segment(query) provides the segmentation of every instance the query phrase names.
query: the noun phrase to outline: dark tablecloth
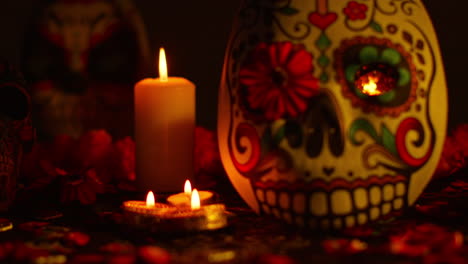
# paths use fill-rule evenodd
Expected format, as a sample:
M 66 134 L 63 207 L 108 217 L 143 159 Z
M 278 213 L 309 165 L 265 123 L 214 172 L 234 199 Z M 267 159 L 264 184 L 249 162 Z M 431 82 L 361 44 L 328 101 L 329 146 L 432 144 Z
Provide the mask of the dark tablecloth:
M 233 190 L 217 190 L 222 201 L 228 206 L 229 215 L 229 226 L 221 230 L 195 233 L 161 234 L 153 234 L 134 232 L 122 223 L 120 205 L 122 201 L 140 195 L 132 193 L 119 194 L 101 198 L 99 203 L 92 206 L 71 206 L 67 208 L 41 209 L 23 212 L 20 207 L 2 217 L 13 222 L 14 226 L 12 230 L 0 233 L 0 261 L 7 263 L 163 263 L 406 263 L 468 263 L 468 243 L 465 242 L 468 234 L 468 170 L 462 170 L 456 174 L 442 180 L 432 182 L 414 206 L 405 211 L 401 216 L 385 219 L 371 225 L 363 226 L 332 233 L 321 232 L 313 232 L 289 226 L 264 216 L 258 216 L 245 205 Z

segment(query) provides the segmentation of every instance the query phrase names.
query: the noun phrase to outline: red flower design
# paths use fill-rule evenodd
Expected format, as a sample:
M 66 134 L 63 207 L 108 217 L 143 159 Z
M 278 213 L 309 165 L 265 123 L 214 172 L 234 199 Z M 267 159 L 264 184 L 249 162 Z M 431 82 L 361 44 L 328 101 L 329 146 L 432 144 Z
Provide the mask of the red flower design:
M 291 257 L 283 255 L 269 254 L 264 254 L 266 255 L 261 255 L 255 262 L 255 263 L 266 264 L 292 264 L 297 263 Z
M 366 243 L 358 239 L 347 239 L 341 238 L 343 239 L 329 239 L 323 240 L 321 244 L 322 244 L 323 249 L 329 254 L 355 254 L 367 250 L 368 246 Z
M 42 191 L 51 186 L 55 187 L 53 194 L 60 194 L 60 202 L 65 203 L 77 201 L 83 204 L 91 204 L 95 202 L 98 194 L 118 190 L 131 191 L 135 190 L 134 182 L 136 178 L 135 171 L 135 143 L 130 136 L 113 142 L 112 137 L 104 130 L 90 130 L 77 139 L 65 135 L 55 137 L 53 141 L 35 144 L 31 152 L 24 156 L 21 171 L 26 186 L 23 199 L 35 199 L 30 195 L 35 195 L 36 191 Z M 196 127 L 195 134 L 195 163 L 197 184 L 203 186 L 212 186 L 218 182 L 215 177 L 224 173 L 218 149 L 216 136 L 214 132 L 200 127 Z
M 60 176 L 63 176 L 62 182 L 61 195 L 61 202 L 66 203 L 76 201 L 78 201 L 82 204 L 93 204 L 96 200 L 96 193 L 102 193 L 104 189 L 102 183 L 98 178 L 94 169 L 91 169 L 84 172 L 76 173 L 68 173 L 64 171 L 60 171 Z
M 134 143 L 129 137 L 113 143 L 110 135 L 105 130 L 95 130 L 87 132 L 77 139 L 73 139 L 69 136 L 56 136 L 53 142 L 36 144 L 33 151 L 26 156 L 22 165 L 22 171 L 27 181 L 29 189 L 43 189 L 55 182 L 59 184 L 60 199 L 62 203 L 77 201 L 83 204 L 91 204 L 95 202 L 97 194 L 103 192 L 107 189 L 116 189 L 110 184 L 114 184 L 118 188 L 120 183 L 131 183 L 135 178 L 134 165 L 135 161 L 134 154 Z
M 410 226 L 404 233 L 396 235 L 390 237 L 390 249 L 392 253 L 416 257 L 417 256 L 424 256 L 433 253 L 448 252 L 456 250 L 463 246 L 463 235 L 459 232 L 451 232 L 440 226 L 432 224 L 421 224 L 411 228 Z
M 249 55 L 249 59 L 241 68 L 239 75 L 240 79 L 240 83 L 246 87 L 246 100 L 249 110 L 256 112 L 261 112 L 269 120 L 275 120 L 285 116 L 294 117 L 305 110 L 307 106 L 307 99 L 318 93 L 318 80 L 312 75 L 313 67 L 312 63 L 313 59 L 312 55 L 305 50 L 303 45 L 294 45 L 290 42 L 281 42 L 272 44 L 260 43 Z
M 468 124 L 463 124 L 458 126 L 452 133 L 452 136 L 447 136 L 444 145 L 442 154 L 437 168 L 434 174 L 433 178 L 440 178 L 448 176 L 456 172 L 466 166 L 468 162 Z
M 76 232 L 70 232 L 66 234 L 65 233 L 64 240 L 67 242 L 72 245 L 83 246 L 87 245 L 88 244 L 90 240 L 90 236 L 84 233 L 74 231 Z
M 362 20 L 366 18 L 366 12 L 368 9 L 366 5 L 364 4 L 360 4 L 355 1 L 352 1 L 348 3 L 348 4 L 343 10 L 344 14 L 351 20 Z
M 138 250 L 138 254 L 142 260 L 146 263 L 165 264 L 171 263 L 171 256 L 169 252 L 162 248 L 155 246 L 141 246 Z
M 200 126 L 197 126 L 195 130 L 194 160 L 195 179 L 198 187 L 210 188 L 220 183 L 219 175 L 220 176 L 224 174 L 224 170 L 221 162 L 220 155 L 217 142 L 217 138 L 215 132 Z
M 105 182 L 110 182 L 113 180 L 120 182 L 127 182 L 136 180 L 135 169 L 135 143 L 130 137 L 126 137 L 114 143 L 109 149 L 104 161 L 96 168 L 100 179 Z
M 455 130 L 453 132 L 453 137 L 456 142 L 460 145 L 462 153 L 466 159 L 467 156 L 468 158 L 468 124 L 462 124 L 458 126 L 457 126 Z
M 194 154 L 195 162 L 194 161 L 195 169 L 195 173 L 198 174 L 204 170 L 209 171 L 216 171 L 220 163 L 220 156 L 217 144 L 216 136 L 213 131 L 208 130 L 202 127 L 196 127 L 195 132 L 195 150 L 194 148 L 195 156 Z

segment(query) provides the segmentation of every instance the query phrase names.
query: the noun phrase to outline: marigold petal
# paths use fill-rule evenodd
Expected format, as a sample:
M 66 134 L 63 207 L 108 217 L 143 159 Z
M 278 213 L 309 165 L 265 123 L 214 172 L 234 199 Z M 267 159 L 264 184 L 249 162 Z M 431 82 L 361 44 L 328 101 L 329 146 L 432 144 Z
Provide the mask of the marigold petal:
M 247 97 L 250 107 L 255 109 L 260 107 L 262 102 L 264 99 L 265 93 L 261 91 L 265 89 L 260 88 L 258 89 L 249 89 L 249 93 Z M 254 88 L 252 87 L 251 87 L 249 88 Z
M 271 96 L 267 96 L 269 97 L 265 99 L 263 103 L 264 107 L 263 108 L 268 119 L 273 120 L 275 120 L 279 118 L 283 115 L 284 112 L 281 112 L 277 111 L 277 107 L 279 99 L 280 100 L 282 100 L 282 98 L 277 96 L 275 97 Z
M 289 85 L 294 86 L 294 90 L 298 92 L 302 95 L 306 97 L 309 97 L 315 94 L 318 90 L 319 89 L 318 84 L 318 80 L 312 77 L 313 78 L 308 78 L 296 79 Z
M 287 65 L 286 64 L 290 56 L 293 49 L 293 44 L 289 42 L 284 42 L 281 44 L 281 48 L 278 49 L 279 57 L 279 62 L 281 66 Z
M 301 51 L 298 51 L 291 57 L 286 66 L 288 73 L 294 76 L 300 76 L 307 73 L 310 73 L 312 69 L 312 57 L 308 52 L 304 50 L 299 50 Z
M 269 84 L 268 80 L 258 78 L 254 78 L 250 77 L 251 78 L 242 78 L 240 81 L 242 84 L 250 87 L 251 86 L 268 86 Z
M 286 106 L 285 100 L 281 97 L 280 96 L 277 100 L 277 106 L 276 111 L 282 116 L 283 114 L 286 110 L 287 104 Z
M 293 103 L 287 103 L 286 106 L 286 111 L 290 117 L 294 117 L 297 116 L 298 112 Z
M 278 51 L 282 49 L 276 49 L 278 48 L 274 45 L 271 45 L 268 50 L 269 59 L 270 63 L 270 67 L 274 69 L 275 68 L 281 65 L 281 63 L 278 57 L 279 53 Z
M 298 94 L 295 92 L 290 92 L 288 98 L 291 103 L 291 105 L 293 105 L 297 111 L 295 112 L 301 112 L 305 110 L 307 105 L 306 103 L 306 99 L 302 97 Z
M 267 79 L 269 75 L 267 72 L 261 71 L 261 69 L 257 68 L 250 67 L 246 67 L 242 69 L 241 69 L 239 73 L 239 77 L 241 82 L 245 79 L 253 78 L 262 80 L 263 79 Z

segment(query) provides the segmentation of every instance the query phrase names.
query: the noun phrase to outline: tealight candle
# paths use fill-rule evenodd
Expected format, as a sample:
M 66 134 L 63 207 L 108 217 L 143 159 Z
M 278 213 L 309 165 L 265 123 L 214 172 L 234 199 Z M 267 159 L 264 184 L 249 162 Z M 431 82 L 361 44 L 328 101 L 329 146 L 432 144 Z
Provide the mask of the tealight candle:
M 227 216 L 224 204 L 219 204 L 201 205 L 197 189 L 194 189 L 191 194 L 191 202 L 189 207 L 177 207 L 155 203 L 153 206 L 148 198 L 145 204 L 135 202 L 139 201 L 129 201 L 124 203 L 124 215 L 126 220 L 125 224 L 135 229 L 147 232 L 167 233 L 188 232 L 208 230 L 214 230 L 224 228 L 227 224 Z
M 146 201 L 126 201 L 123 203 L 123 207 L 124 211 L 138 214 L 147 215 L 156 215 L 166 213 L 171 210 L 175 210 L 174 209 L 173 207 L 166 204 L 161 203 L 157 203 L 156 204 L 154 195 L 152 191 L 149 191 L 146 198 Z
M 140 191 L 151 189 L 156 189 L 163 192 L 175 192 L 183 183 L 185 179 L 193 177 L 193 144 L 195 124 L 195 85 L 186 79 L 178 77 L 168 77 L 166 60 L 164 50 L 160 49 L 160 55 L 159 66 L 160 78 L 155 79 L 149 78 L 142 80 L 135 85 L 135 128 L 136 150 L 136 176 L 137 185 Z
M 186 180 L 184 187 L 184 191 L 183 193 L 179 193 L 172 195 L 167 198 L 167 201 L 171 204 L 178 207 L 189 207 L 191 204 L 192 189 L 191 184 L 189 180 Z M 199 195 L 199 199 L 201 203 L 201 204 L 205 204 L 213 197 L 213 193 L 209 191 L 197 191 L 197 195 Z

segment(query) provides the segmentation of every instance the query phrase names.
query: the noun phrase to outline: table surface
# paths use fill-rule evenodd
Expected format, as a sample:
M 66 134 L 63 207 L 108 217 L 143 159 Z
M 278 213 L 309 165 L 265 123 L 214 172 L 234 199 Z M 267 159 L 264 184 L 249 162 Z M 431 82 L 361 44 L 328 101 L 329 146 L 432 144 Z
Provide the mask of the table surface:
M 150 234 L 131 231 L 127 226 L 121 224 L 121 213 L 119 205 L 124 200 L 136 195 L 131 193 L 121 194 L 102 198 L 100 202 L 92 206 L 80 206 L 65 208 L 58 210 L 35 210 L 25 213 L 19 208 L 3 216 L 13 222 L 14 226 L 12 230 L 0 233 L 0 262 L 11 263 L 21 262 L 28 263 L 110 263 L 372 263 L 468 263 L 468 225 L 468 170 L 464 169 L 447 178 L 431 183 L 415 205 L 404 212 L 401 216 L 381 221 L 372 225 L 348 229 L 338 233 L 321 233 L 298 229 L 266 217 L 255 215 L 241 200 L 234 191 L 218 190 L 223 192 L 223 200 L 227 205 L 230 213 L 229 226 L 223 230 L 186 234 Z

